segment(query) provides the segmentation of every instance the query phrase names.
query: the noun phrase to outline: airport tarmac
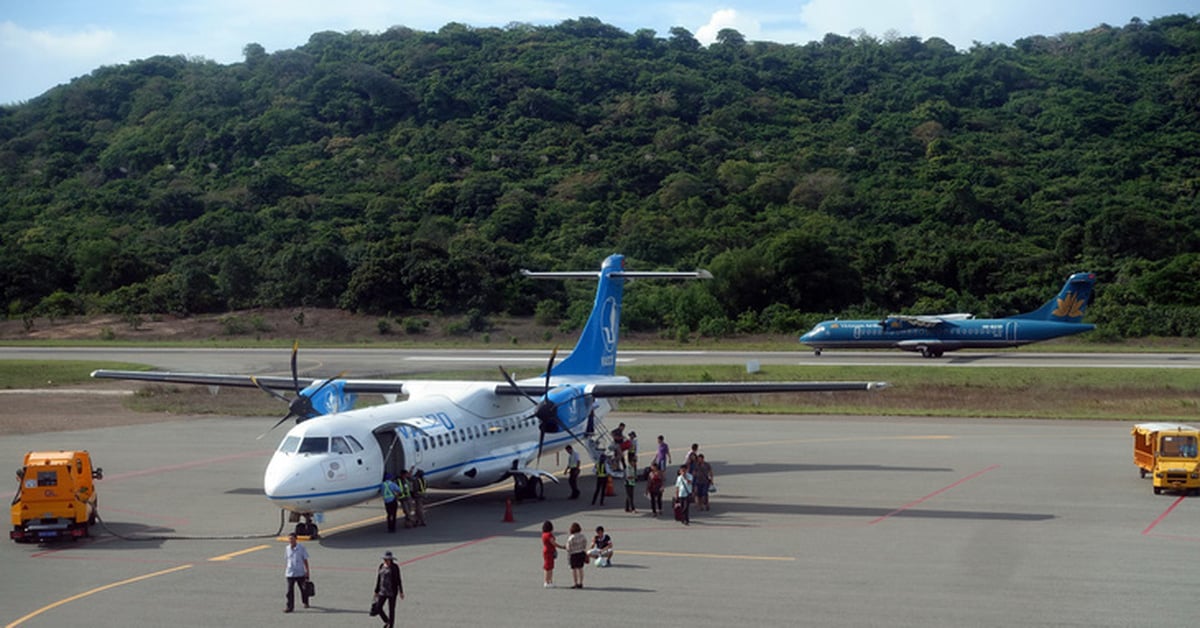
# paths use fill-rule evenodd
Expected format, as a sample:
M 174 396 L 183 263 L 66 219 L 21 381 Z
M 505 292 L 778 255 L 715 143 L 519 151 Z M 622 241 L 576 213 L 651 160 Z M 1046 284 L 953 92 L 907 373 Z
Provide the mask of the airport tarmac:
M 101 515 L 108 529 L 125 537 L 189 537 L 127 541 L 98 526 L 93 539 L 46 546 L 0 543 L 0 626 L 373 626 L 379 619 L 366 616 L 380 554 L 390 548 L 400 559 L 407 599 L 398 604 L 400 626 L 554 627 L 627 625 L 682 626 L 1144 626 L 1193 624 L 1196 563 L 1190 552 L 1200 550 L 1200 500 L 1154 494 L 1132 463 L 1130 425 L 1108 422 L 800 416 L 622 414 L 611 415 L 639 433 L 645 464 L 656 434 L 665 434 L 677 463 L 695 441 L 713 464 L 718 486 L 710 512 L 694 512 L 691 527 L 653 516 L 639 485 L 637 514 L 623 513 L 621 494 L 591 507 L 592 477 L 582 476 L 584 499 L 568 502 L 566 483 L 547 487 L 547 500 L 515 504 L 513 523 L 503 521 L 509 484 L 478 494 L 434 492 L 427 527 L 386 534 L 378 501 L 324 515 L 322 539 L 307 542 L 317 594 L 309 607 L 284 616 L 283 541 L 276 537 L 281 515 L 261 495 L 261 474 L 282 429 L 258 441 L 265 419 L 203 418 L 79 431 L 7 436 L 0 443 L 0 459 L 16 467 L 27 449 L 86 448 L 106 475 L 97 485 Z M 543 589 L 539 534 L 548 518 L 564 538 L 572 520 L 588 531 L 601 524 L 615 537 L 616 555 L 611 568 L 587 567 L 584 590 L 570 589 L 571 575 L 562 551 L 555 572 L 556 589 Z M 560 469 L 565 460 L 547 454 L 542 468 Z

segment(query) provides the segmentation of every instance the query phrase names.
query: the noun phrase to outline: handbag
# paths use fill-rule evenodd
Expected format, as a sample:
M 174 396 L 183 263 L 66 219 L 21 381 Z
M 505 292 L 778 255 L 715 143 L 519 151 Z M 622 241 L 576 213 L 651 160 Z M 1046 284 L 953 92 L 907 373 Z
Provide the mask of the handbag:
M 375 595 L 369 609 L 369 615 L 373 617 L 380 615 L 381 599 L 378 595 Z
M 305 588 L 305 592 L 307 597 L 311 598 L 316 596 L 316 590 L 315 583 L 310 579 L 306 579 L 303 585 Z

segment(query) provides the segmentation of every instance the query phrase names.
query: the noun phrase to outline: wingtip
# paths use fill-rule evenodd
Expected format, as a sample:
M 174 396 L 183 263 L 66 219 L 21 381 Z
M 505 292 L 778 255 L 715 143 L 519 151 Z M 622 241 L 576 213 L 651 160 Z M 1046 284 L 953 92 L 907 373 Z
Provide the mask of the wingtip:
M 890 387 L 890 384 L 887 382 L 869 382 L 867 385 L 867 390 L 879 390 L 884 389 Z

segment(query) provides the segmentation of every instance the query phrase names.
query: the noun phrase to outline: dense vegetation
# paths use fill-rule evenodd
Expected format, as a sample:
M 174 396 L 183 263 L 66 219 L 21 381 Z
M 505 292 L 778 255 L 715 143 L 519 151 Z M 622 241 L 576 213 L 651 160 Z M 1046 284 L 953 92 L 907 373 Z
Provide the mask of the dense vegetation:
M 268 54 L 258 43 L 245 46 L 245 62 L 229 65 L 179 57 L 158 57 L 98 70 L 24 104 L 0 109 L 0 295 L 10 316 L 60 316 L 79 312 L 192 313 L 251 307 L 330 306 L 381 314 L 417 310 L 578 317 L 593 287 L 520 280 L 517 268 L 592 270 L 607 253 L 624 252 L 634 269 L 708 267 L 717 278 L 704 284 L 640 287 L 627 297 L 626 323 L 715 334 L 762 329 L 796 331 L 819 314 L 954 311 L 1004 315 L 1034 308 L 1052 294 L 1071 270 L 1099 274 L 1098 300 L 1089 317 L 1101 324 L 1102 336 L 1200 334 L 1200 21 L 1183 15 L 958 51 L 941 39 L 828 37 L 802 46 L 749 41 L 730 29 L 705 48 L 685 29 L 628 33 L 588 17 L 549 27 L 472 28 L 452 23 L 433 33 L 395 27 L 380 34 L 321 32 L 300 48 Z

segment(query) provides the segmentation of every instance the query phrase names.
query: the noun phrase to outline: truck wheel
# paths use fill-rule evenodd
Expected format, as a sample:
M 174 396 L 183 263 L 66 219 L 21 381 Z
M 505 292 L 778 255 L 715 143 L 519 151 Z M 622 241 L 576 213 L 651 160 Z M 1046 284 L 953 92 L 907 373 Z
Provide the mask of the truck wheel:
M 1140 477 L 1144 479 L 1146 477 L 1147 473 L 1146 469 L 1140 469 Z
M 1162 493 L 1162 488 L 1160 487 L 1155 487 L 1154 486 L 1153 491 L 1155 495 L 1158 495 Z

